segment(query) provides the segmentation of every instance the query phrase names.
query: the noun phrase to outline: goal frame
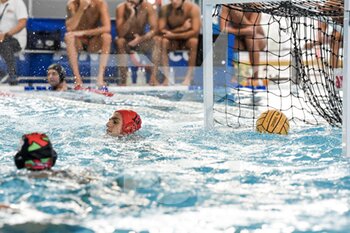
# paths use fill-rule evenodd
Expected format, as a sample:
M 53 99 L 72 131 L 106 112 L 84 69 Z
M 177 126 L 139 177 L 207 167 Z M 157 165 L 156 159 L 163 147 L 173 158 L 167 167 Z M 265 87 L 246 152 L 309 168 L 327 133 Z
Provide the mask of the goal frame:
M 213 77 L 213 47 L 212 40 L 213 28 L 212 30 L 213 19 L 212 15 L 213 7 L 217 4 L 242 3 L 248 3 L 261 2 L 258 0 L 203 0 L 202 4 L 203 16 L 203 83 L 204 119 L 204 125 L 206 129 L 212 129 L 214 126 L 214 121 L 213 110 L 214 106 Z M 344 20 L 343 24 L 344 29 L 343 42 L 343 102 L 342 129 L 342 152 L 344 156 L 350 157 L 350 113 L 349 115 L 350 107 L 350 81 L 346 79 L 350 76 L 350 67 L 349 63 L 350 51 L 350 38 L 349 34 L 350 24 L 350 1 L 344 0 Z M 266 0 L 269 2 L 278 2 L 287 1 L 289 0 Z M 348 43 L 344 43 L 346 39 Z

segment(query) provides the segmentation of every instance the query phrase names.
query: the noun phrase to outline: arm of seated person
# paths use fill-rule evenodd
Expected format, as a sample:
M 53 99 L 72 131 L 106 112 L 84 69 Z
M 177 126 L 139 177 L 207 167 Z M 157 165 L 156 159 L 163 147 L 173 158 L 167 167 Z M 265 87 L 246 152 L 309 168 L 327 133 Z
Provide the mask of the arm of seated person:
M 184 24 L 181 26 L 177 28 L 171 30 L 163 29 L 161 32 L 165 38 L 176 40 L 187 39 L 194 37 L 197 37 L 200 31 L 201 22 L 200 21 L 200 12 L 199 7 L 194 7 L 194 8 L 191 12 L 190 18 L 186 20 Z M 188 30 L 184 30 L 185 27 L 188 27 Z M 189 26 L 190 23 L 190 28 Z
M 67 10 L 66 8 L 67 13 L 66 24 L 66 29 L 68 32 L 76 30 L 80 22 L 82 15 L 83 17 L 84 12 L 90 4 L 89 1 L 82 1 L 80 5 L 78 7 L 77 4 L 74 0 L 70 0 L 67 4 Z

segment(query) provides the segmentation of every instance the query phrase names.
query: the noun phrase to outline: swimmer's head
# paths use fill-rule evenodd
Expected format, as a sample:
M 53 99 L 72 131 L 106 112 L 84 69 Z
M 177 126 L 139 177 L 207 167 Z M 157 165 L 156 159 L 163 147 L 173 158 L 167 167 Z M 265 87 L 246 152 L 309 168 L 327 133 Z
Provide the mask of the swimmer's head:
M 66 73 L 64 68 L 59 64 L 53 64 L 48 67 L 47 72 L 48 83 L 55 89 L 58 85 L 65 81 L 66 77 Z
M 22 136 L 22 141 L 23 143 L 18 153 L 16 154 L 14 159 L 16 167 L 19 169 L 25 168 L 29 170 L 36 170 L 34 171 L 43 170 L 47 170 L 54 166 L 57 158 L 57 154 L 53 148 L 51 142 L 46 134 L 38 133 L 32 133 L 30 134 L 26 134 Z
M 131 134 L 140 129 L 141 127 L 142 121 L 139 115 L 135 112 L 131 110 L 118 110 L 113 113 L 113 114 L 106 125 L 107 127 L 107 133 L 112 136 L 119 136 Z

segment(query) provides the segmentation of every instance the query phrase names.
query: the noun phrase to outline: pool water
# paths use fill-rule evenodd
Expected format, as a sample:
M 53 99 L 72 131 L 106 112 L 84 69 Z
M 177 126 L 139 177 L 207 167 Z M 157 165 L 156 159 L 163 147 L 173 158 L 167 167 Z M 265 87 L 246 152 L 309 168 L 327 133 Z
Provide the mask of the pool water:
M 292 125 L 289 136 L 263 135 L 249 129 L 232 129 L 219 125 L 212 131 L 203 130 L 203 105 L 186 97 L 199 96 L 190 92 L 171 94 L 161 93 L 152 95 L 127 93 L 117 94 L 111 98 L 81 93 L 16 92 L 0 95 L 1 120 L 0 161 L 0 204 L 8 205 L 12 208 L 0 209 L 0 232 L 107 232 L 240 232 L 244 233 L 279 232 L 350 232 L 350 159 L 342 156 L 341 145 L 341 129 L 324 126 Z M 53 175 L 38 177 L 27 171 L 17 171 L 13 161 L 22 134 L 35 131 L 46 132 L 59 155 L 54 171 L 61 171 Z M 105 135 L 105 124 L 113 111 L 121 108 L 134 109 L 142 116 L 143 128 L 135 134 L 124 138 L 113 138 Z

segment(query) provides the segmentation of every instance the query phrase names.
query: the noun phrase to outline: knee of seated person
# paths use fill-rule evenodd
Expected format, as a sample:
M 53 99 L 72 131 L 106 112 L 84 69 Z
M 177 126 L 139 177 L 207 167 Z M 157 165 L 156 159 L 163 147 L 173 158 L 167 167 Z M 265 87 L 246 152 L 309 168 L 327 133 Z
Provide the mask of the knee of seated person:
M 188 39 L 188 44 L 189 42 L 190 48 L 191 48 L 198 45 L 198 38 L 193 37 Z
M 125 47 L 127 43 L 127 42 L 125 38 L 121 38 L 119 37 L 115 39 L 115 44 L 116 42 L 117 47 Z
M 153 39 L 154 42 L 158 44 L 160 44 L 162 42 L 162 38 L 159 36 L 154 36 Z
M 101 37 L 103 41 L 104 42 L 111 43 L 112 38 L 110 33 L 103 33 L 101 36 Z
M 170 46 L 170 42 L 169 39 L 165 38 L 162 38 L 161 41 L 162 47 L 169 47 Z
M 66 32 L 64 37 L 65 41 L 69 41 L 74 40 L 74 34 L 70 32 Z

